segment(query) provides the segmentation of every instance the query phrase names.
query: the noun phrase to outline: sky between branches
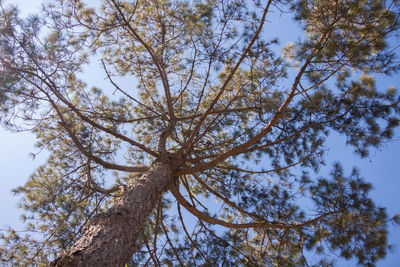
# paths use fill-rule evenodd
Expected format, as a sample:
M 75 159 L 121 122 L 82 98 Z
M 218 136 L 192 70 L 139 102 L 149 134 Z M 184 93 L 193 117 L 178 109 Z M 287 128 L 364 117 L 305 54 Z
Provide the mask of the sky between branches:
M 400 131 L 395 134 L 398 140 L 387 144 L 379 150 L 375 150 L 367 159 L 361 159 L 352 153 L 352 149 L 345 146 L 345 138 L 336 135 L 328 141 L 328 146 L 331 147 L 326 159 L 328 166 L 339 160 L 344 167 L 347 174 L 354 165 L 360 170 L 363 177 L 375 187 L 371 194 L 377 205 L 387 207 L 389 216 L 400 213 Z M 17 209 L 18 197 L 12 196 L 11 189 L 24 184 L 33 170 L 46 160 L 46 152 L 42 152 L 34 159 L 28 154 L 39 152 L 34 146 L 35 140 L 34 135 L 27 132 L 19 133 L 9 133 L 0 127 L 0 170 L 0 199 L 1 207 L 0 228 L 4 229 L 11 225 L 14 229 L 23 228 L 19 218 L 21 211 Z M 274 14 L 274 17 L 265 32 L 269 36 L 279 36 L 279 41 L 282 48 L 288 41 L 296 41 L 298 34 L 297 29 L 289 23 L 280 23 L 278 14 Z M 390 227 L 389 243 L 394 244 L 394 251 L 387 255 L 386 259 L 378 262 L 378 266 L 387 267 L 398 266 L 400 259 L 400 228 Z M 42 0 L 9 0 L 5 2 L 18 5 L 23 16 L 38 11 Z M 400 76 L 387 78 L 377 78 L 378 87 L 385 91 L 388 86 L 400 87 Z M 89 85 L 98 81 L 96 70 L 84 76 Z M 347 262 L 337 266 L 353 266 L 355 263 Z

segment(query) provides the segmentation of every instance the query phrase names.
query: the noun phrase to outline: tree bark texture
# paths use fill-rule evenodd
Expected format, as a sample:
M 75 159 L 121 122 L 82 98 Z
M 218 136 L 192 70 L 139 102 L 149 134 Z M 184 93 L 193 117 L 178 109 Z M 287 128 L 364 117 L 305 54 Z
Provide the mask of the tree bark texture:
M 82 237 L 71 247 L 69 251 L 53 263 L 53 266 L 62 267 L 70 266 L 89 267 L 97 266 L 118 267 L 122 266 L 130 260 L 132 255 L 136 249 L 136 241 L 142 229 L 143 225 L 155 206 L 160 195 L 167 189 L 168 185 L 172 178 L 172 171 L 169 164 L 160 162 L 155 162 L 152 167 L 131 185 L 124 194 L 111 209 L 104 213 L 97 215 L 88 221 L 84 229 Z

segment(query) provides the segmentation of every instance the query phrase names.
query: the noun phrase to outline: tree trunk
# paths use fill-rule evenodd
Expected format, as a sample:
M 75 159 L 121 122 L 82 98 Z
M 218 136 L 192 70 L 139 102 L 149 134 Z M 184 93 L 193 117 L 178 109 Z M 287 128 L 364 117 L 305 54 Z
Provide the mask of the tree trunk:
M 52 265 L 58 267 L 73 266 L 77 266 L 81 267 L 86 266 L 113 266 L 118 267 L 122 266 L 129 261 L 137 248 L 136 241 L 143 227 L 143 225 L 155 206 L 160 195 L 166 190 L 168 185 L 172 178 L 172 170 L 168 163 L 157 162 L 127 189 L 126 193 L 121 197 L 111 209 L 90 219 L 84 229 L 82 237 L 73 245 L 67 253 L 61 256 L 58 260 L 54 261 Z

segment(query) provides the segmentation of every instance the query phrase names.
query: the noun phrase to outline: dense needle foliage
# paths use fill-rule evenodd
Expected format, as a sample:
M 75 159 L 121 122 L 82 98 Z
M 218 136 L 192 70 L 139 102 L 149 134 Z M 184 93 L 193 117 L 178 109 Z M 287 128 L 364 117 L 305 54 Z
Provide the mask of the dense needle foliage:
M 133 181 L 149 168 L 156 159 L 172 158 L 176 164 L 172 190 L 163 194 L 145 225 L 129 266 L 159 265 L 164 266 L 286 266 L 330 266 L 338 257 L 355 258 L 361 265 L 372 266 L 388 252 L 388 225 L 398 218 L 390 218 L 382 208 L 375 205 L 368 194 L 372 186 L 360 177 L 359 172 L 345 173 L 337 163 L 327 177 L 317 173 L 324 168 L 326 141 L 333 132 L 340 133 L 361 157 L 367 156 L 370 150 L 392 139 L 399 122 L 399 98 L 394 88 L 377 88 L 374 75 L 395 75 L 399 69 L 396 53 L 400 11 L 398 0 L 269 0 L 105 0 L 101 1 L 55 0 L 43 6 L 41 14 L 21 19 L 16 8 L 0 1 L 0 95 L 1 123 L 6 129 L 17 130 L 31 129 L 38 139 L 37 146 L 49 153 L 48 160 L 34 172 L 25 185 L 14 190 L 22 196 L 21 206 L 25 211 L 26 230 L 19 232 L 11 229 L 3 233 L 0 254 L 1 260 L 14 266 L 45 266 L 73 244 L 90 218 L 109 209 Z M 279 37 L 268 34 L 270 19 L 280 13 L 279 23 L 298 25 L 305 33 L 288 44 L 279 44 Z M 85 82 L 85 76 L 93 69 L 102 83 L 93 87 Z

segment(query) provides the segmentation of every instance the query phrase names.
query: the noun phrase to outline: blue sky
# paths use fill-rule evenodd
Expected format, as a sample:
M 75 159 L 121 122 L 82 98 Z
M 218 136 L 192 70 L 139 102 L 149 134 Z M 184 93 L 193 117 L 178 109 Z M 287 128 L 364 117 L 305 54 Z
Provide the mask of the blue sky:
M 345 146 L 345 137 L 335 136 L 328 142 L 331 148 L 328 153 L 328 169 L 333 161 L 340 161 L 344 166 L 346 171 L 350 172 L 352 167 L 355 166 L 359 168 L 363 177 L 374 185 L 374 189 L 372 195 L 377 204 L 388 208 L 388 214 L 393 215 L 400 212 L 400 152 L 400 141 L 393 141 L 383 146 L 378 150 L 373 150 L 370 156 L 365 159 L 361 159 L 353 153 L 351 148 Z M 34 161 L 29 154 L 32 152 L 39 152 L 34 147 L 35 139 L 33 135 L 27 132 L 19 133 L 9 133 L 0 127 L 0 199 L 1 207 L 0 228 L 4 229 L 8 226 L 14 227 L 18 230 L 22 226 L 19 220 L 21 211 L 17 209 L 18 198 L 11 193 L 11 189 L 23 184 L 36 167 L 45 161 L 46 153 L 41 153 Z M 378 266 L 387 267 L 394 267 L 399 266 L 400 260 L 400 227 L 391 227 L 390 242 L 395 245 L 393 253 L 388 255 L 386 259 L 378 263 Z M 35 11 L 41 0 L 15 0 L 9 1 L 20 6 L 21 11 L 25 14 Z M 384 89 L 391 85 L 400 85 L 400 76 L 396 76 L 388 78 L 382 78 L 378 80 L 378 86 Z M 279 33 L 285 30 L 278 25 L 271 27 L 270 34 Z M 290 30 L 281 41 L 286 43 L 290 38 Z M 354 266 L 354 263 L 341 263 L 340 266 Z M 398 131 L 396 136 L 400 138 L 400 131 Z M 88 77 L 94 80 L 96 77 Z

